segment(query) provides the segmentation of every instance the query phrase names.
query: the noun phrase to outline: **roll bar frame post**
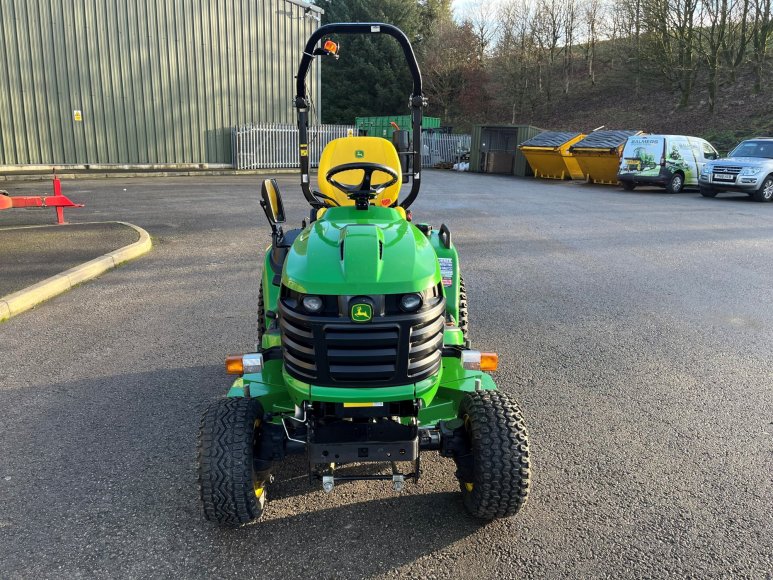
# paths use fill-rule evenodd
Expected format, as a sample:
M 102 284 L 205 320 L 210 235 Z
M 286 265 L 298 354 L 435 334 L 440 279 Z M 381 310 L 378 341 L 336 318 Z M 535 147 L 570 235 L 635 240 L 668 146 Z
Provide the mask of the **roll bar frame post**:
M 298 111 L 297 117 L 299 136 L 299 149 L 301 173 L 301 186 L 304 196 L 313 208 L 319 208 L 324 205 L 311 193 L 309 173 L 310 167 L 308 137 L 309 101 L 306 92 L 306 78 L 314 56 L 315 46 L 320 39 L 331 34 L 386 34 L 395 38 L 402 48 L 413 79 L 413 89 L 409 102 L 411 113 L 413 138 L 412 165 L 412 183 L 410 192 L 403 202 L 398 205 L 407 209 L 418 196 L 421 184 L 422 142 L 421 128 L 423 116 L 423 108 L 426 104 L 422 89 L 422 79 L 420 69 L 410 42 L 403 32 L 393 25 L 381 23 L 332 23 L 318 28 L 307 41 L 296 77 L 296 95 L 294 104 Z

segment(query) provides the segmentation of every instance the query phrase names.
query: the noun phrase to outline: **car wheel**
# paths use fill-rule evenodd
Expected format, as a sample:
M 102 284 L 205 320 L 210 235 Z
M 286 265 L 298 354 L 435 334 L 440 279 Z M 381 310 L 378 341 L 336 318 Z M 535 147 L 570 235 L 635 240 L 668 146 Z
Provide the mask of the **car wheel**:
M 709 198 L 713 198 L 717 196 L 718 191 L 710 188 L 704 187 L 700 187 L 700 194 L 704 197 Z
M 684 186 L 684 176 L 678 172 L 673 174 L 666 186 L 666 191 L 669 193 L 680 193 Z
M 753 200 L 760 202 L 770 202 L 773 198 L 773 175 L 770 175 L 764 179 L 760 187 L 756 192 L 752 194 Z
M 629 181 L 625 181 L 623 182 L 622 183 L 622 187 L 627 191 L 633 191 L 637 185 L 633 182 Z

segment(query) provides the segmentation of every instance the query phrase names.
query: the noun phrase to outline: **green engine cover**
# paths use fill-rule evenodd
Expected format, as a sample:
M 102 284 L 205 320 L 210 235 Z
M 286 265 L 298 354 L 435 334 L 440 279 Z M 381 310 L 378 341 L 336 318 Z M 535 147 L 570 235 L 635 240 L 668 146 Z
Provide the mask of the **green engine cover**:
M 403 218 L 396 209 L 370 206 L 366 211 L 348 207 L 331 208 L 320 218 L 301 232 L 289 251 L 284 263 L 281 282 L 290 289 L 306 294 L 333 295 L 374 295 L 418 292 L 438 284 L 443 284 L 448 313 L 458 321 L 459 268 L 457 251 L 452 245 L 444 246 L 435 230 L 428 236 Z M 494 389 L 495 385 L 487 374 L 463 369 L 460 358 L 446 356 L 438 373 L 414 384 L 377 388 L 363 386 L 358 388 L 317 386 L 296 380 L 286 373 L 281 360 L 268 360 L 262 373 L 247 374 L 235 381 L 229 393 L 231 397 L 246 396 L 246 386 L 251 396 L 259 398 L 267 411 L 279 415 L 289 413 L 305 401 L 352 402 L 379 402 L 421 399 L 424 403 L 418 417 L 421 425 L 431 425 L 440 420 L 456 418 L 459 401 L 464 394 L 477 388 Z M 264 291 L 264 323 L 268 329 L 263 338 L 263 349 L 281 346 L 281 337 L 273 318 L 266 317 L 266 311 L 276 312 L 279 289 L 274 283 L 268 248 L 262 282 Z M 446 328 L 443 339 L 445 345 L 463 345 L 461 330 Z
M 386 294 L 422 291 L 441 282 L 440 271 L 435 250 L 422 232 L 401 217 L 396 209 L 372 207 L 365 211 L 351 207 L 329 208 L 322 217 L 301 233 L 293 245 L 286 259 L 282 280 L 287 287 L 298 292 L 329 295 Z

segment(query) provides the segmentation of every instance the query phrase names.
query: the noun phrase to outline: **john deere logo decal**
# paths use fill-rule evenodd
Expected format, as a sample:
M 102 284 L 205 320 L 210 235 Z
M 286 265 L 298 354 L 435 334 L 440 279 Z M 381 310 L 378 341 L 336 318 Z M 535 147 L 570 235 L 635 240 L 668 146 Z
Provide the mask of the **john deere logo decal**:
M 359 159 L 364 158 L 365 156 L 365 152 L 362 150 L 356 150 L 355 153 L 355 157 Z
M 363 303 L 359 303 L 352 306 L 351 311 L 351 317 L 354 322 L 369 322 L 372 318 L 372 308 L 370 304 Z

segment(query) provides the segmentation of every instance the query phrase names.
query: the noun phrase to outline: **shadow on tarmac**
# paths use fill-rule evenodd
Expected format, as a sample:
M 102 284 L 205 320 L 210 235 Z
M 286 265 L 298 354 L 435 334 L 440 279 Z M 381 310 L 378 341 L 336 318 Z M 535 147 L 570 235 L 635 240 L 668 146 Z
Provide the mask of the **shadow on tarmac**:
M 387 484 L 345 482 L 328 495 L 309 483 L 305 455 L 291 456 L 277 467 L 276 480 L 267 490 L 269 502 L 262 521 L 239 529 L 224 529 L 202 519 L 196 481 L 196 439 L 200 414 L 209 403 L 225 392 L 223 372 L 219 364 L 154 370 L 55 383 L 31 396 L 25 388 L 7 390 L 4 397 L 8 409 L 36 409 L 27 417 L 10 413 L 6 418 L 13 434 L 18 457 L 34 457 L 34 461 L 6 466 L 9 507 L 2 519 L 15 534 L 6 538 L 11 544 L 38 545 L 37 562 L 44 567 L 64 564 L 63 569 L 92 573 L 104 565 L 139 571 L 146 565 L 157 571 L 176 571 L 184 577 L 206 576 L 213 571 L 251 570 L 265 578 L 316 577 L 368 577 L 386 573 L 428 554 L 436 553 L 484 528 L 482 523 L 466 515 L 459 492 L 447 491 L 451 469 L 429 458 L 418 486 L 410 482 L 403 493 L 395 496 Z M 44 498 L 46 509 L 29 511 L 24 497 L 32 484 L 37 498 Z M 22 555 L 21 545 L 14 548 L 0 541 L 0 547 Z M 24 561 L 9 561 L 6 565 L 23 569 Z M 433 476 L 445 491 L 432 491 Z M 357 470 L 382 469 L 378 466 L 356 465 Z

